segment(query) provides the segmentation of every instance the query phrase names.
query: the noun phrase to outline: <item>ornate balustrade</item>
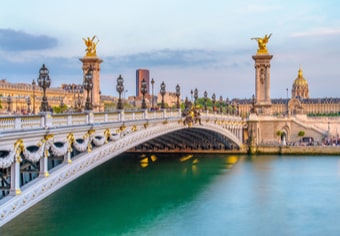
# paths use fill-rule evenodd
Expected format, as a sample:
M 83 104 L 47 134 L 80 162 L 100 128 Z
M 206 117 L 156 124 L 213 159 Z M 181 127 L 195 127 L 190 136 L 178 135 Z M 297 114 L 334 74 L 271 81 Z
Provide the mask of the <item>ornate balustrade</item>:
M 8 182 L 0 186 L 4 194 L 0 198 L 0 227 L 18 214 L 75 178 L 113 157 L 135 146 L 152 139 L 181 129 L 194 128 L 204 129 L 222 134 L 226 136 L 240 147 L 242 143 L 242 130 L 247 123 L 239 117 L 205 113 L 200 116 L 202 124 L 185 125 L 180 111 L 157 111 L 150 112 L 146 111 L 123 111 L 107 113 L 82 113 L 52 115 L 48 113 L 34 116 L 0 117 L 0 128 L 2 132 L 0 136 L 0 176 Z M 27 176 L 26 171 L 33 171 L 27 168 L 28 163 L 39 163 L 34 173 Z M 52 164 L 55 160 L 58 164 Z
M 146 109 L 142 111 L 120 111 L 105 113 L 81 113 L 59 114 L 52 114 L 48 112 L 37 115 L 27 116 L 19 115 L 21 116 L 0 116 L 0 131 L 7 132 L 18 130 L 30 129 L 67 126 L 82 125 L 97 123 L 117 122 L 121 121 L 138 120 L 147 119 L 162 118 L 174 116 L 180 116 L 181 113 L 178 111 L 172 111 L 167 114 L 165 110 L 163 111 L 148 112 Z

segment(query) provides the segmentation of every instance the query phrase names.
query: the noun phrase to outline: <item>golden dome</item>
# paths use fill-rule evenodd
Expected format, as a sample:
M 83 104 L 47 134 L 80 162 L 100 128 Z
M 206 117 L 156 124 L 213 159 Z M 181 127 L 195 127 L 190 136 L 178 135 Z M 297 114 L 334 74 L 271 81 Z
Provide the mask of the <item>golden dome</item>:
M 293 84 L 293 86 L 308 86 L 308 84 L 307 80 L 303 77 L 303 73 L 301 67 L 300 67 L 298 72 L 298 76 L 295 80 Z
M 307 80 L 303 77 L 303 73 L 301 67 L 300 67 L 298 72 L 298 76 L 295 80 L 292 87 L 292 98 L 309 98 L 309 91 L 308 84 Z

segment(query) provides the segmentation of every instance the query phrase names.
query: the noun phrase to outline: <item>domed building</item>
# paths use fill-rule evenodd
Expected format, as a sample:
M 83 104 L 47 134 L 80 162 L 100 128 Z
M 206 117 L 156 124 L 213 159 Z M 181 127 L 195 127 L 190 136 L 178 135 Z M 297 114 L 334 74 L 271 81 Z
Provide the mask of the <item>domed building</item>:
M 298 76 L 295 80 L 292 86 L 292 98 L 308 99 L 309 97 L 309 91 L 308 84 L 307 80 L 303 77 L 303 73 L 301 67 L 300 67 L 298 72 Z
M 271 98 L 271 114 L 275 116 L 281 116 L 299 114 L 305 114 L 310 116 L 327 115 L 336 115 L 340 114 L 340 98 L 310 98 L 309 91 L 309 86 L 307 80 L 304 78 L 301 66 L 298 71 L 298 76 L 294 81 L 292 85 L 292 92 L 291 98 Z M 255 101 L 251 99 L 234 99 L 231 101 L 237 105 L 239 114 L 245 117 L 251 113 L 253 105 Z

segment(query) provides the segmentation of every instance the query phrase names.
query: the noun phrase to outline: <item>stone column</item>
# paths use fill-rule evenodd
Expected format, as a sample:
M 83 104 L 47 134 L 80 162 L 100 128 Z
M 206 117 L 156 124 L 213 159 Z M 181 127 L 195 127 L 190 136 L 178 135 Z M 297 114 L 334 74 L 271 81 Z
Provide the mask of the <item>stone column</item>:
M 69 164 L 72 163 L 71 156 L 71 152 L 68 151 L 64 156 L 64 163 L 65 163 Z
M 45 152 L 44 151 L 44 155 L 40 160 L 40 171 L 39 173 L 41 177 L 47 177 L 49 176 L 48 167 L 48 158 L 49 157 L 45 156 Z
M 96 56 L 85 56 L 82 58 L 80 58 L 80 60 L 83 64 L 82 68 L 83 72 L 83 75 L 85 75 L 89 69 L 90 65 L 92 65 L 93 71 L 93 87 L 91 95 L 93 108 L 93 111 L 99 112 L 100 106 L 100 93 L 99 95 L 100 87 L 100 63 L 104 62 L 102 60 Z
M 17 160 L 16 160 L 12 163 L 11 168 L 11 180 L 10 191 L 10 195 L 12 195 L 12 196 L 21 194 L 20 183 L 20 162 Z
M 271 113 L 271 109 L 270 86 L 270 60 L 272 59 L 273 55 L 265 54 L 257 54 L 252 56 L 252 57 L 255 61 L 255 99 L 256 97 L 255 105 L 255 109 L 257 113 L 261 113 L 263 114 L 270 115 Z

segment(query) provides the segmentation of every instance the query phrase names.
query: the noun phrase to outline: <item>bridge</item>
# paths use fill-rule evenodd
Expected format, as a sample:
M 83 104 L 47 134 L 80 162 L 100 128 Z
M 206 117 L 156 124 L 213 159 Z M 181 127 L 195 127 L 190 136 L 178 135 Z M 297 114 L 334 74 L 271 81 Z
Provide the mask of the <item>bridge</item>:
M 97 113 L 89 112 L 85 113 L 59 114 L 44 113 L 30 116 L 12 116 L 0 117 L 0 204 L 0 227 L 27 209 L 65 185 L 99 165 L 115 157 L 124 152 L 209 152 L 216 151 L 226 153 L 245 153 L 246 149 L 243 144 L 243 132 L 247 123 L 240 117 L 232 115 L 209 113 L 201 114 L 200 120 L 195 123 L 185 123 L 180 110 L 166 110 L 149 112 L 145 110 L 139 111 L 122 111 L 106 113 Z

